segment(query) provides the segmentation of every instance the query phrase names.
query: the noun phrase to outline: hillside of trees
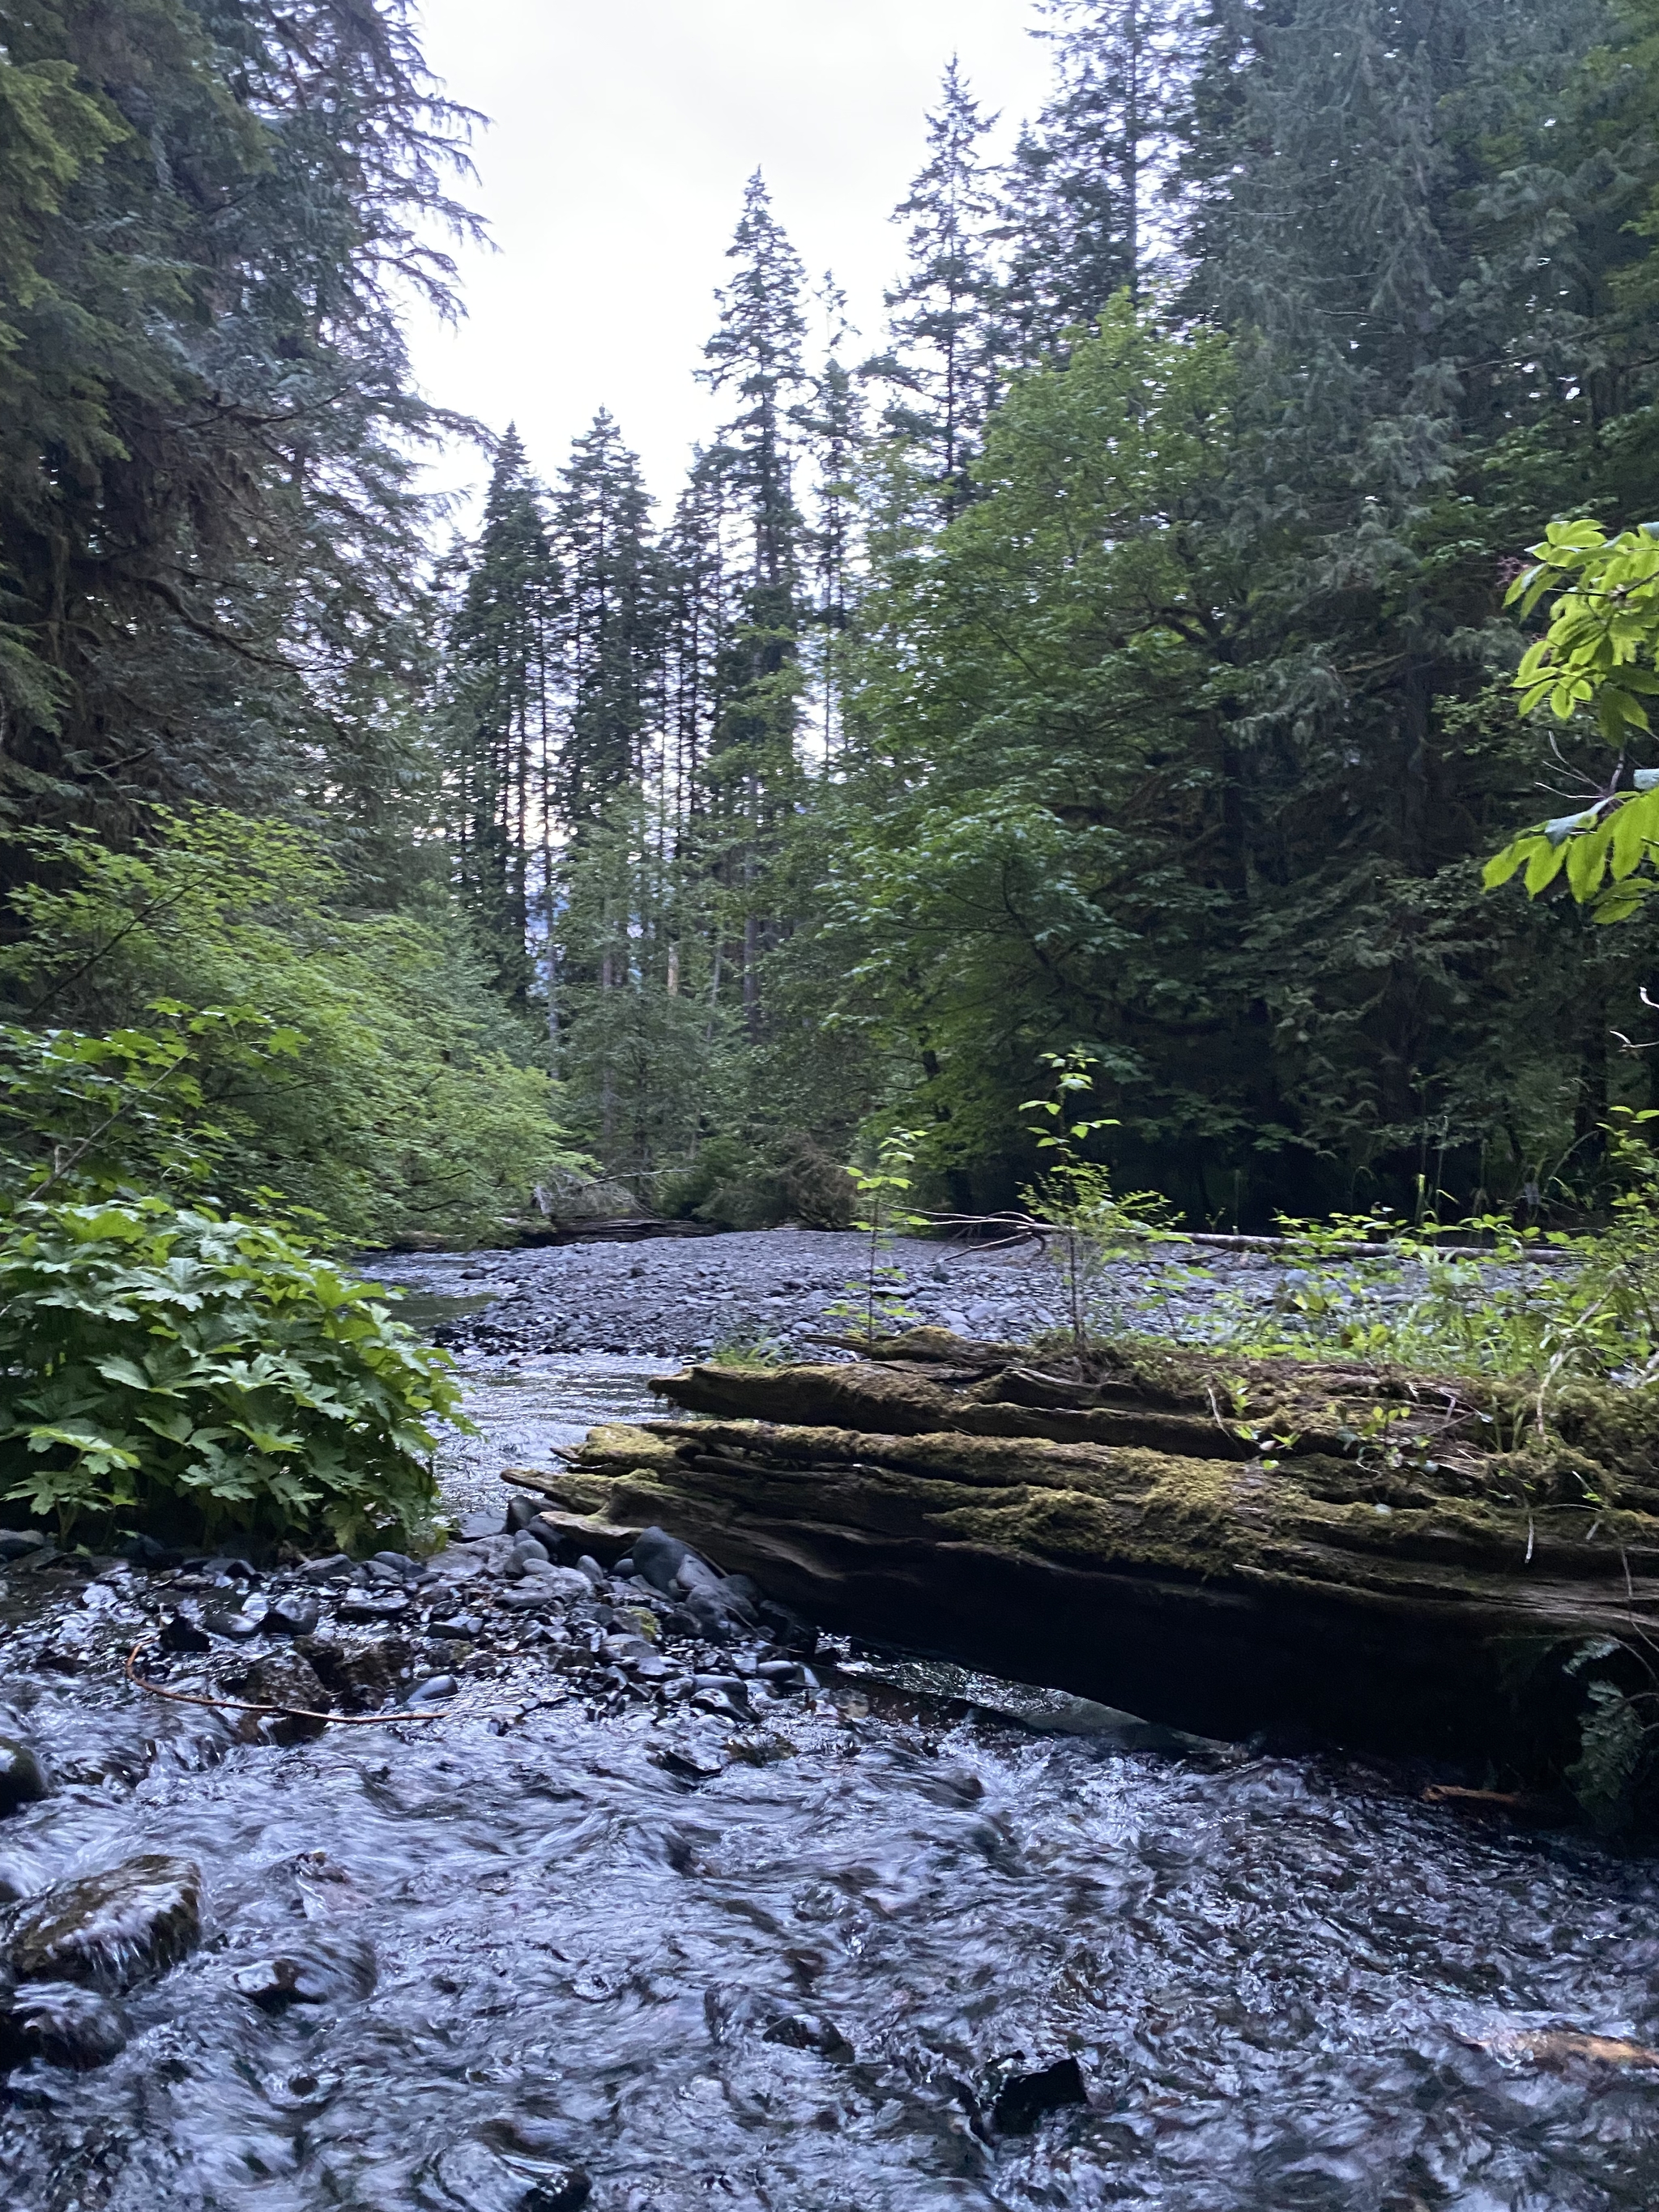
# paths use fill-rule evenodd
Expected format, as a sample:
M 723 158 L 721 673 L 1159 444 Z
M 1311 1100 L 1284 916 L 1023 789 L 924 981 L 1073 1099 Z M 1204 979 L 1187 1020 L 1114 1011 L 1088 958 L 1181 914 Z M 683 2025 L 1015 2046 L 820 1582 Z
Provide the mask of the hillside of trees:
M 1232 1228 L 1353 1206 L 1593 1210 L 1610 1112 L 1649 1105 L 1659 914 L 1602 929 L 1568 896 L 1483 892 L 1480 864 L 1518 830 L 1607 782 L 1596 724 L 1522 720 L 1510 682 L 1525 637 L 1503 602 L 1522 547 L 1568 514 L 1622 527 L 1659 514 L 1659 0 L 1047 0 L 1052 92 L 1004 158 L 993 157 L 995 92 L 947 70 L 896 226 L 886 330 L 850 331 L 831 281 L 811 281 L 759 174 L 746 188 L 700 362 L 722 424 L 672 500 L 653 499 L 621 425 L 602 412 L 559 460 L 499 435 L 477 521 L 459 543 L 419 490 L 422 459 L 467 432 L 413 389 L 398 316 L 413 293 L 455 305 L 443 234 L 465 234 L 465 115 L 427 77 L 406 0 L 0 0 L 0 872 L 13 903 L 0 969 L 13 1041 L 57 1024 L 91 1036 L 231 1003 L 284 1040 L 256 1069 L 215 1030 L 191 1064 L 225 1163 L 357 1239 L 485 1235 L 549 1185 L 598 1172 L 647 1206 L 741 1225 L 814 1213 L 830 1170 L 898 1127 L 917 1132 L 919 1188 L 955 1208 L 1005 1206 L 1030 1178 L 1042 1054 L 1093 1054 L 1101 1152 L 1125 1187 L 1159 1189 L 1191 1224 Z

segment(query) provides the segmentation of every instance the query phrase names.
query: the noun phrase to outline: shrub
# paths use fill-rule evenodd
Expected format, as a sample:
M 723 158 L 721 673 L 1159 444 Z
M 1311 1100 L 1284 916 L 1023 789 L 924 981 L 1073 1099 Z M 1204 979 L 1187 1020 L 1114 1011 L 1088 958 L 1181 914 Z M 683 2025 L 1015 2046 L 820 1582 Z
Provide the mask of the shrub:
M 296 1534 L 351 1547 L 374 1534 L 418 1542 L 435 1503 L 431 1422 L 453 1416 L 459 1398 L 448 1359 L 393 1320 L 377 1292 L 316 1256 L 284 1230 L 149 1196 L 22 1200 L 0 1221 L 0 1363 L 8 1425 L 0 1430 L 0 1496 L 69 1529 L 84 1517 L 112 1530 L 141 1528 L 188 1539 Z
M 112 852 L 88 835 L 34 832 L 19 839 L 36 878 L 10 896 L 21 934 L 0 953 L 0 986 L 21 1028 L 62 1024 L 64 1036 L 167 1036 L 194 1008 L 214 1009 L 192 1035 L 189 1076 L 202 1116 L 215 1127 L 213 1188 L 239 1210 L 273 1190 L 318 1216 L 345 1243 L 380 1243 L 421 1231 L 462 1242 L 488 1237 L 528 1206 L 532 1186 L 574 1158 L 555 1120 L 556 1088 L 536 1059 L 543 1042 L 491 994 L 452 908 L 440 898 L 422 910 L 368 914 L 348 908 L 346 878 L 317 840 L 287 825 L 208 811 L 154 818 L 156 842 L 140 851 Z M 283 1048 L 252 1066 L 246 1041 L 260 1029 Z

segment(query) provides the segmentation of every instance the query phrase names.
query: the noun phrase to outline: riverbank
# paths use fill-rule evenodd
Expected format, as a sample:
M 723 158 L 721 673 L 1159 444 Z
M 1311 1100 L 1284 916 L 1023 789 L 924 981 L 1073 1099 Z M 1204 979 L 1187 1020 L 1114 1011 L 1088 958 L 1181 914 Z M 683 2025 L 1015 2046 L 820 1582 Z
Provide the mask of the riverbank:
M 477 1309 L 441 1321 L 438 1339 L 469 1357 L 509 1358 L 592 1352 L 662 1358 L 699 1358 L 724 1346 L 763 1346 L 783 1357 L 821 1356 L 825 1341 L 859 1326 L 837 1306 L 858 1305 L 870 1261 L 870 1239 L 859 1234 L 785 1229 L 630 1245 L 587 1244 L 497 1252 L 376 1255 L 368 1272 L 421 1299 L 479 1300 Z M 1067 1300 L 1060 1267 L 1031 1247 L 996 1252 L 913 1237 L 896 1237 L 880 1249 L 881 1284 L 916 1322 L 984 1339 L 1022 1340 L 1066 1322 Z M 1160 1257 L 1108 1271 L 1101 1290 L 1127 1305 L 1152 1281 L 1168 1291 L 1139 1325 L 1155 1328 L 1198 1324 L 1219 1288 L 1269 1302 L 1285 1280 L 1285 1261 L 1269 1254 L 1176 1246 Z

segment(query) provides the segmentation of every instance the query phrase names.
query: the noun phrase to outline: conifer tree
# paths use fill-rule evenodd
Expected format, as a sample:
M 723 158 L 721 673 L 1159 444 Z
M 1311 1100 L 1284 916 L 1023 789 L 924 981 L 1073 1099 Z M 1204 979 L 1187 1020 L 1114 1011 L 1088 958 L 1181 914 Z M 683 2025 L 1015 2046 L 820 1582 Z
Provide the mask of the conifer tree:
M 557 577 L 538 487 L 530 472 L 516 428 L 510 427 L 497 449 L 480 532 L 465 562 L 446 641 L 445 713 L 449 764 L 447 801 L 456 886 L 503 991 L 522 1004 L 531 983 L 532 883 L 536 854 L 545 851 L 544 823 L 549 790 L 556 773 L 554 697 Z
M 766 911 L 765 878 L 774 831 L 796 787 L 805 523 L 794 492 L 799 404 L 808 385 L 802 356 L 805 326 L 802 264 L 774 214 L 759 172 L 750 179 L 729 257 L 737 264 L 732 282 L 718 294 L 720 321 L 706 346 L 702 381 L 738 402 L 708 460 L 746 554 L 716 667 L 713 749 L 705 768 L 724 836 L 714 853 L 735 925 L 745 1023 L 751 1039 L 760 1034 L 760 958 L 779 925 Z
M 1005 176 L 1004 217 L 1008 258 L 1005 312 L 1022 358 L 1036 359 L 1054 349 L 1066 329 L 1091 322 L 1120 289 L 1138 300 L 1159 262 L 1157 206 L 1169 182 L 1190 13 L 1176 0 L 1044 0 L 1056 70 L 1054 90 L 1036 124 L 1024 130 Z
M 613 417 L 601 409 L 590 429 L 577 438 L 561 476 L 552 517 L 552 535 L 562 583 L 557 630 L 562 699 L 561 736 L 550 799 L 562 823 L 573 835 L 596 818 L 611 796 L 644 780 L 647 728 L 654 706 L 660 659 L 661 599 L 650 537 L 651 501 L 635 455 L 624 446 Z
M 981 115 L 954 57 L 945 71 L 939 107 L 927 118 L 929 158 L 892 218 L 907 225 L 908 270 L 899 285 L 885 295 L 891 346 L 871 370 L 894 387 L 889 423 L 923 454 L 945 516 L 957 511 L 968 497 L 967 467 L 998 386 L 998 351 L 994 307 L 996 291 L 989 245 L 995 207 L 980 146 L 997 118 Z

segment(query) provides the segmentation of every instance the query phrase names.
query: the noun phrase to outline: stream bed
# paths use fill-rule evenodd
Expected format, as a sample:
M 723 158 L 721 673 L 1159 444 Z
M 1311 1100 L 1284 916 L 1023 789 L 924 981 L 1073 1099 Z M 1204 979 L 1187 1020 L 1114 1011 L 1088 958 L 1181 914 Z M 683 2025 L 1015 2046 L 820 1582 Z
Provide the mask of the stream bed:
M 343 1727 L 289 1745 L 239 1740 L 232 1716 L 155 1700 L 124 1680 L 119 1658 L 149 1619 L 143 1574 L 82 1558 L 6 1575 L 0 1602 L 0 1729 L 39 1753 L 48 1794 L 0 1819 L 0 1900 L 155 1853 L 201 1870 L 200 1942 L 120 1997 L 124 2045 L 103 2063 L 19 2065 L 0 2098 L 0 2206 L 38 2212 L 968 2212 L 1147 2204 L 1171 2212 L 1594 2212 L 1659 2204 L 1659 1887 L 1652 1862 L 1425 1805 L 1413 1778 L 1379 1765 L 1239 1746 L 1176 1754 L 1003 1718 L 995 1700 L 830 1640 L 761 1728 L 585 1691 L 532 1638 L 493 1650 L 443 1718 Z M 499 1468 L 645 1406 L 655 1353 L 471 1366 L 468 1407 L 485 1434 L 448 1448 L 444 1475 L 458 1510 L 500 1510 Z

